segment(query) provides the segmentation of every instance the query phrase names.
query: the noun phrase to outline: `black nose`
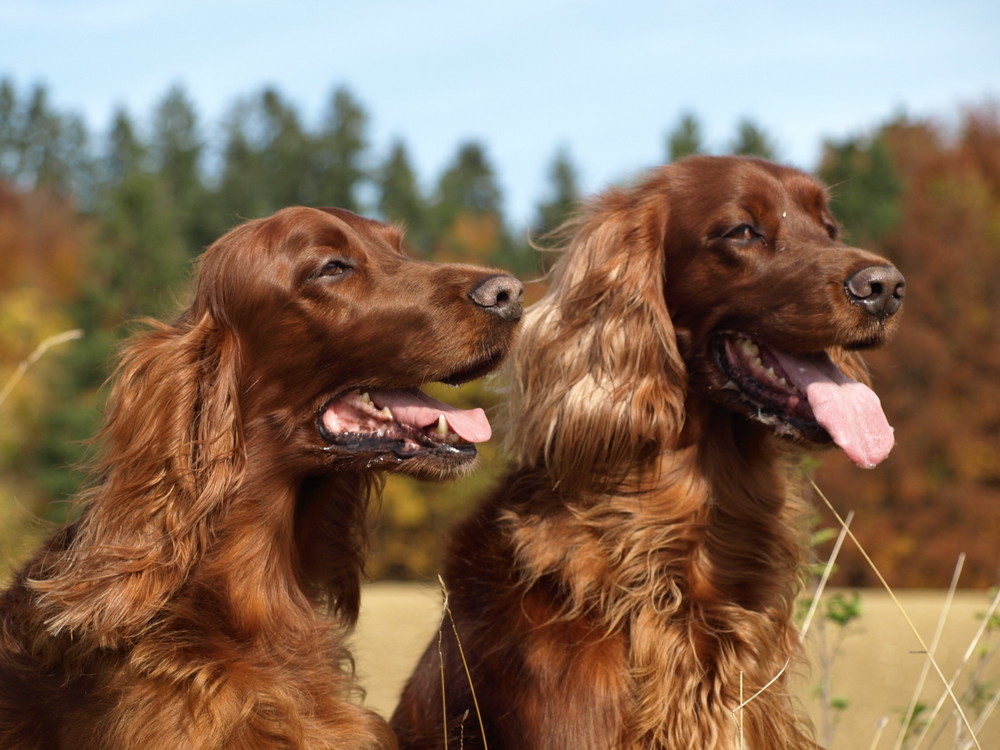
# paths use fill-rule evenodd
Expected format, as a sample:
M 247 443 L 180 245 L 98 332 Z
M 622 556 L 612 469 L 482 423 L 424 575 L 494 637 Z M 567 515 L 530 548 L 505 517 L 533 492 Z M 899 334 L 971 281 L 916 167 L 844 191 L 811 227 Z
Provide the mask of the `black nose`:
M 522 316 L 523 285 L 519 280 L 506 274 L 497 274 L 488 277 L 479 282 L 468 294 L 469 298 L 478 306 L 508 321 L 516 321 Z
M 857 271 L 847 280 L 845 287 L 852 302 L 862 307 L 873 315 L 883 318 L 893 315 L 900 309 L 905 292 L 905 278 L 894 266 L 869 266 Z

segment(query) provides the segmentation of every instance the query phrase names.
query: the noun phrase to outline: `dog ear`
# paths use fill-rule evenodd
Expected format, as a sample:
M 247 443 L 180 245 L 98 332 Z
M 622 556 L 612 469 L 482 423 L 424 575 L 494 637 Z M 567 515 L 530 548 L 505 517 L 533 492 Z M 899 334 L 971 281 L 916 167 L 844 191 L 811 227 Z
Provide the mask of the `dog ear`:
M 556 487 L 567 492 L 608 489 L 673 445 L 682 426 L 687 377 L 664 298 L 664 245 L 668 209 L 662 198 L 643 201 L 637 192 L 617 191 L 605 195 L 560 230 L 568 240 L 562 255 L 553 268 L 550 287 L 544 298 L 529 311 L 512 356 L 513 381 L 508 449 L 522 465 L 544 463 Z
M 134 338 L 124 350 L 108 403 L 108 416 L 98 441 L 103 450 L 95 466 L 93 486 L 83 495 L 84 510 L 60 549 L 48 549 L 41 572 L 31 580 L 46 629 L 107 648 L 144 629 L 182 584 L 208 543 L 210 518 L 241 474 L 245 462 L 240 411 L 238 407 L 239 355 L 237 338 L 221 328 L 209 312 L 189 313 L 172 326 L 153 322 L 153 329 Z

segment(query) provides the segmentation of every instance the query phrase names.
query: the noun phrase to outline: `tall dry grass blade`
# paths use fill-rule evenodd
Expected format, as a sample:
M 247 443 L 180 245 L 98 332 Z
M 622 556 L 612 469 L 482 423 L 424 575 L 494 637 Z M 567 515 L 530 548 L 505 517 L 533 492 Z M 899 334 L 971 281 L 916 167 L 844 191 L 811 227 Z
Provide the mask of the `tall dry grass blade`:
M 970 660 L 987 629 L 992 618 L 1000 605 L 1000 589 L 999 587 L 991 602 L 990 606 L 979 627 L 973 637 L 951 679 L 948 684 L 952 689 Z M 918 750 L 926 738 L 934 721 L 948 697 L 948 692 L 944 691 L 938 699 L 918 740 L 913 749 Z M 975 726 L 977 733 L 985 722 L 986 710 L 977 721 Z M 994 709 L 996 701 L 992 702 Z M 1000 696 L 999 691 L 996 696 Z
M 48 349 L 63 343 L 81 338 L 83 334 L 82 329 L 71 329 L 44 339 L 27 358 L 21 361 L 16 369 L 0 391 L 0 405 L 4 402 L 10 393 L 26 372 L 28 368 L 44 355 Z
M 871 745 L 869 746 L 869 750 L 875 750 L 888 723 L 888 716 L 883 716 L 878 720 L 876 727 L 876 732 L 873 738 Z
M 990 716 L 1000 703 L 1000 691 L 997 691 L 993 696 L 991 700 L 984 709 L 982 713 L 974 726 L 977 733 L 981 730 Z
M 444 620 L 445 614 L 448 610 L 448 598 L 442 581 L 443 606 L 441 620 L 438 630 L 438 648 L 440 672 L 441 688 L 442 719 L 444 750 L 448 750 L 448 721 L 446 697 L 446 678 L 443 649 L 443 642 Z
M 745 750 L 744 717 L 743 709 L 739 709 L 739 746 L 740 750 Z M 741 706 L 743 704 L 744 684 L 744 674 L 741 670 L 740 675 L 739 693 Z
M 747 699 L 743 701 L 731 711 L 734 713 L 740 712 L 742 718 L 742 710 L 749 704 L 762 694 L 773 684 L 778 680 L 787 669 L 790 663 L 790 657 L 784 664 L 777 674 L 773 677 L 762 687 Z M 742 672 L 741 679 L 742 681 Z
M 844 540 L 854 516 L 854 512 L 850 511 L 839 533 L 830 556 L 824 568 L 823 573 L 814 593 L 810 607 L 800 629 L 799 636 L 801 640 L 805 639 L 827 583 L 830 577 Z
M 961 553 L 958 558 L 944 604 L 942 608 L 930 646 L 930 655 L 935 654 L 947 617 L 952 605 L 956 588 L 965 560 L 965 554 Z M 924 687 L 929 669 L 929 662 L 925 661 L 923 665 L 912 695 L 911 700 L 903 717 L 902 723 L 898 732 L 894 750 L 901 749 L 907 734 L 908 726 L 914 717 L 921 693 Z
M 958 699 L 953 692 L 951 686 L 945 678 L 937 662 L 929 652 L 926 644 L 916 628 L 908 614 L 867 552 L 853 533 L 848 530 L 848 534 L 857 547 L 860 553 L 871 568 L 903 617 L 911 631 L 914 635 L 945 688 L 977 749 L 982 750 L 974 731 L 964 712 Z M 844 527 L 844 521 L 833 505 L 814 481 L 810 479 L 810 483 L 840 524 Z
M 448 604 L 448 592 L 443 579 L 439 574 L 438 578 L 443 597 L 442 629 L 444 615 L 446 614 L 451 624 L 469 687 L 483 742 L 483 750 L 488 750 L 488 744 L 483 720 L 476 694 L 474 683 L 452 613 Z M 447 736 L 447 724 L 445 723 L 444 730 Z M 443 669 L 443 657 L 442 659 L 442 671 Z
M 800 638 L 804 638 L 814 615 L 818 601 L 824 589 L 841 546 L 846 530 L 842 529 L 830 557 L 827 562 L 824 572 L 800 632 Z M 750 703 L 763 693 L 782 676 L 791 662 L 788 658 L 778 673 L 748 699 L 743 700 L 743 674 L 740 675 L 740 704 L 733 709 L 733 713 L 738 713 L 742 738 L 743 709 Z M 853 512 L 848 515 L 848 526 L 853 516 Z

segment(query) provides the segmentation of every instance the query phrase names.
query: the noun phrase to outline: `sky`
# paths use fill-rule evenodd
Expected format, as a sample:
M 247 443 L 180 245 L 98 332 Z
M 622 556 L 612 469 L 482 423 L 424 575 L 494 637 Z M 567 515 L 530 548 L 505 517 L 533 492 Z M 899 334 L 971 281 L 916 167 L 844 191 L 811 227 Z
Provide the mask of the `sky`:
M 564 149 L 578 168 L 583 192 L 592 193 L 665 160 L 667 135 L 685 112 L 700 120 L 709 151 L 727 152 L 739 122 L 749 118 L 776 140 L 779 160 L 811 171 L 817 165 L 823 141 L 864 135 L 898 114 L 954 122 L 961 108 L 1000 100 L 1000 3 L 995 0 L 843 0 L 837 3 L 810 3 L 799 0 L 717 1 L 453 0 L 0 0 L 0 73 L 25 93 L 37 83 L 46 85 L 53 108 L 83 116 L 93 133 L 104 133 L 116 108 L 124 108 L 143 124 L 171 87 L 180 84 L 194 102 L 206 136 L 217 138 L 221 118 L 237 100 L 273 85 L 311 125 L 319 122 L 336 88 L 345 85 L 368 113 L 372 160 L 383 159 L 395 139 L 404 141 L 425 187 L 429 188 L 467 140 L 482 142 L 498 175 L 509 220 L 521 226 L 531 223 L 535 204 L 548 197 L 548 170 L 558 150 Z

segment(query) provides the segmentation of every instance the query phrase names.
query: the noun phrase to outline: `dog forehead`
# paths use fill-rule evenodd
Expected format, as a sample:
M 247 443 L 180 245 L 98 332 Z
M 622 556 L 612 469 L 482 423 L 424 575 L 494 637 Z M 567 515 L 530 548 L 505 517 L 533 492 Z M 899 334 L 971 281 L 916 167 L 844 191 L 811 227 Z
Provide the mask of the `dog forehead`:
M 341 222 L 363 239 L 387 244 L 394 249 L 398 250 L 402 247 L 403 234 L 397 227 L 369 218 L 361 216 L 347 209 L 332 207 L 322 207 L 317 210 L 332 218 L 332 220 Z

